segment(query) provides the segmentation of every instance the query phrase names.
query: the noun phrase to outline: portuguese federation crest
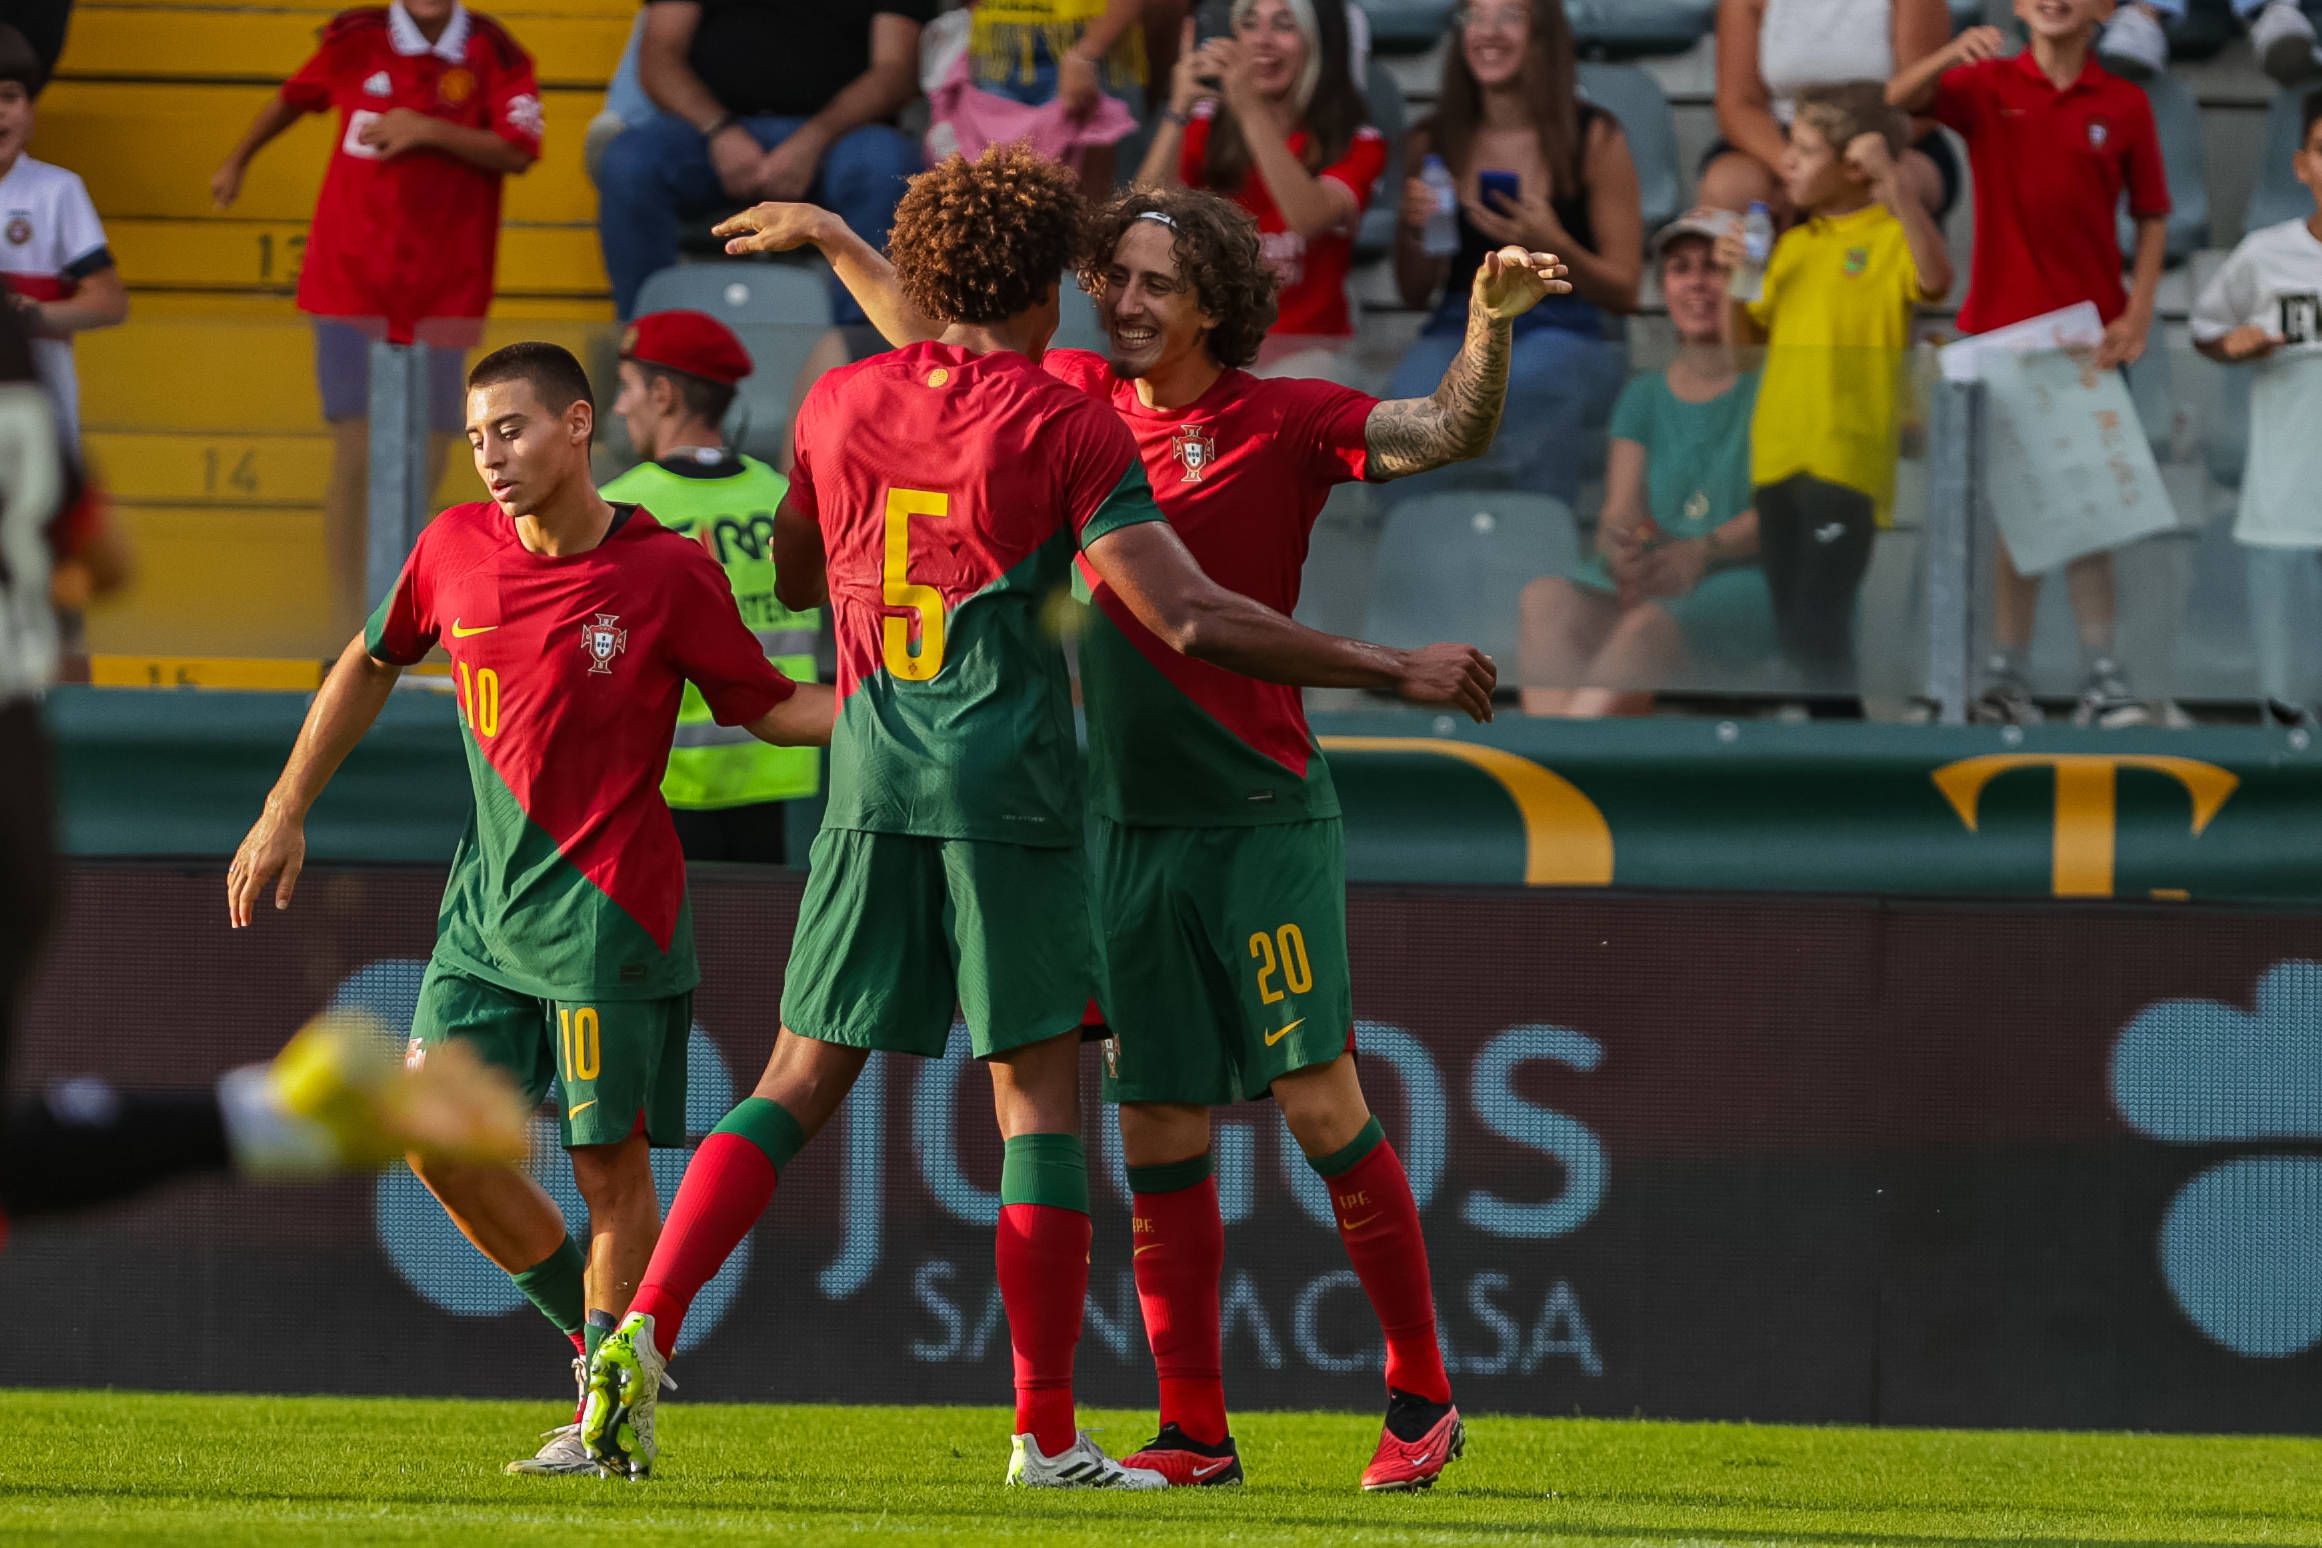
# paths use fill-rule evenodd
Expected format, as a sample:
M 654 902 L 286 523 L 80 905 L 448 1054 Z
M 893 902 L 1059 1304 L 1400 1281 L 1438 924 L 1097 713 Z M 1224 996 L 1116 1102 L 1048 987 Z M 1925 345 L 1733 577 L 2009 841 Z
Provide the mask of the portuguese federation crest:
M 1205 426 L 1187 425 L 1180 428 L 1171 438 L 1171 448 L 1182 468 L 1185 482 L 1200 483 L 1217 456 L 1215 438 Z
M 618 626 L 617 614 L 599 614 L 582 628 L 582 642 L 591 662 L 589 673 L 610 675 L 613 658 L 626 652 L 628 630 Z

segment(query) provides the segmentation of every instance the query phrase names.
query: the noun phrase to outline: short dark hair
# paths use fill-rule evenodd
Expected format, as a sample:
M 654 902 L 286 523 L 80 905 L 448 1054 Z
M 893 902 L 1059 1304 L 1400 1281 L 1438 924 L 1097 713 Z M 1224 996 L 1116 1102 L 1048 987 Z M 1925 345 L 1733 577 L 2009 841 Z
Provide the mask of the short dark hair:
M 1277 318 L 1277 276 L 1264 256 L 1254 218 L 1240 206 L 1213 192 L 1183 188 L 1131 190 L 1107 202 L 1092 214 L 1079 272 L 1082 288 L 1100 300 L 1107 287 L 1114 254 L 1125 233 L 1140 220 L 1153 218 L 1173 233 L 1172 249 L 1181 277 L 1191 284 L 1202 309 L 1218 320 L 1204 343 L 1217 364 L 1230 368 L 1250 364 Z
M 990 325 L 1017 316 L 1040 302 L 1077 259 L 1086 209 L 1076 174 L 1021 142 L 990 145 L 972 163 L 956 154 L 912 178 L 894 213 L 887 252 L 903 294 L 920 313 L 942 324 Z
M 2304 149 L 2311 139 L 2313 130 L 2317 122 L 2322 120 L 2322 90 L 2307 94 L 2302 103 L 2300 139 L 2300 149 Z
M 558 345 L 537 340 L 512 343 L 483 356 L 469 371 L 466 384 L 469 391 L 520 379 L 530 384 L 546 409 L 561 416 L 575 401 L 587 403 L 594 410 L 594 396 L 587 374 L 574 354 Z
M 673 385 L 688 412 L 713 425 L 721 424 L 737 396 L 737 387 L 716 382 L 665 366 L 632 360 L 646 381 L 665 380 Z
M 48 72 L 37 52 L 22 32 L 14 26 L 0 23 L 0 81 L 13 81 L 23 86 L 28 96 L 37 97 L 47 84 Z

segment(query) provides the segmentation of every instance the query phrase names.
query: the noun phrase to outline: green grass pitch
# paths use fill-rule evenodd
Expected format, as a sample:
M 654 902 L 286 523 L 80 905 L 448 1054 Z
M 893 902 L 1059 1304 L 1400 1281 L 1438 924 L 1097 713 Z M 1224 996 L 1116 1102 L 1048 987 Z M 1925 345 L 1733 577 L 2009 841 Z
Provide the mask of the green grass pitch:
M 1249 1486 L 1154 1495 L 1031 1493 L 1003 1489 L 1006 1415 L 998 1409 L 664 1406 L 662 1474 L 646 1484 L 502 1477 L 498 1467 L 556 1415 L 541 1404 L 56 1392 L 9 1393 L 0 1469 L 0 1542 L 73 1541 L 654 1544 L 773 1538 L 864 1541 L 912 1532 L 959 1543 L 1084 1542 L 1735 1544 L 2097 1544 L 2322 1543 L 2322 1443 L 2315 1440 L 1794 1428 L 1476 1417 L 1467 1454 L 1430 1495 L 1364 1497 L 1353 1486 L 1376 1435 L 1376 1420 L 1357 1415 L 1251 1413 L 1237 1419 Z M 1142 1440 L 1150 1417 L 1113 1412 L 1087 1416 L 1116 1451 Z

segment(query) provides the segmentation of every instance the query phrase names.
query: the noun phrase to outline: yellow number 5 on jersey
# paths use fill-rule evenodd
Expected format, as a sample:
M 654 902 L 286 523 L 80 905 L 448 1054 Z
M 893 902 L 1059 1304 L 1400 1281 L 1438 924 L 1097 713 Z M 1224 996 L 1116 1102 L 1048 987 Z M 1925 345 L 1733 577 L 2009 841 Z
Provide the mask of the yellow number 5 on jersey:
M 882 619 L 882 655 L 887 670 L 897 678 L 910 681 L 926 681 L 938 675 L 944 662 L 945 615 L 942 595 L 936 588 L 912 582 L 908 576 L 910 552 L 910 518 L 917 515 L 941 520 L 949 515 L 947 494 L 894 487 L 887 493 L 884 527 L 883 599 L 887 607 L 915 611 L 919 620 L 919 646 L 916 654 L 910 648 L 910 620 L 889 614 Z

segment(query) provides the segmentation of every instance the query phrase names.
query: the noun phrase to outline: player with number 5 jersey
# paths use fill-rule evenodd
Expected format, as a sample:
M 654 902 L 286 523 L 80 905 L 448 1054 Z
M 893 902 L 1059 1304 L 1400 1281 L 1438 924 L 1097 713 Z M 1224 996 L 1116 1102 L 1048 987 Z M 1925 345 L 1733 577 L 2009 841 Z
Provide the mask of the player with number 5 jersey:
M 799 408 L 793 485 L 775 526 L 777 592 L 788 607 L 830 602 L 839 643 L 839 709 L 829 795 L 785 980 L 782 1028 L 761 1082 L 695 1154 L 630 1315 L 593 1362 L 582 1438 L 600 1462 L 634 1476 L 650 1468 L 659 1380 L 687 1306 L 765 1209 L 781 1169 L 828 1120 L 874 1050 L 941 1056 L 957 1007 L 991 1076 L 1003 1151 L 996 1260 L 1014 1357 L 1016 1409 L 1008 1482 L 1043 1487 L 1160 1487 L 1160 1475 L 1111 1462 L 1076 1425 L 1072 1386 L 1092 1242 L 1078 1090 L 1080 1023 L 1096 979 L 1084 869 L 1081 772 L 1062 646 L 1047 620 L 1079 554 L 1168 649 L 1276 682 L 1378 687 L 1487 714 L 1491 664 L 1466 645 L 1398 652 L 1319 634 L 1214 583 L 1193 561 L 1155 506 L 1135 442 L 1111 411 L 1040 367 L 1058 320 L 1058 277 L 1076 254 L 1084 214 L 1075 174 L 1017 144 L 920 174 L 897 208 L 889 246 L 897 282 L 938 329 L 931 339 L 824 375 Z
M 245 926 L 268 886 L 285 908 L 304 857 L 303 816 L 384 704 L 401 671 L 440 645 L 449 655 L 475 807 L 455 855 L 411 1029 L 413 1059 L 452 1039 L 513 1076 L 534 1109 L 557 1086 L 563 1135 L 591 1221 L 585 1252 L 548 1196 L 517 1168 L 419 1164 L 416 1171 L 464 1232 L 571 1341 L 576 1383 L 588 1349 L 626 1308 L 660 1223 L 647 1147 L 685 1145 L 686 1051 L 697 972 L 681 850 L 659 788 L 685 684 L 695 684 L 717 719 L 780 745 L 822 744 L 834 713 L 830 689 L 792 683 L 772 667 L 738 610 L 725 574 L 698 544 L 660 525 L 641 507 L 601 500 L 588 474 L 594 400 L 577 360 L 553 344 L 516 344 L 485 357 L 469 375 L 468 434 L 492 500 L 448 508 L 426 527 L 362 637 L 350 643 L 314 703 L 284 773 L 236 858 L 229 900 L 234 923 Z M 574 1418 L 510 1471 L 592 1476 Z

